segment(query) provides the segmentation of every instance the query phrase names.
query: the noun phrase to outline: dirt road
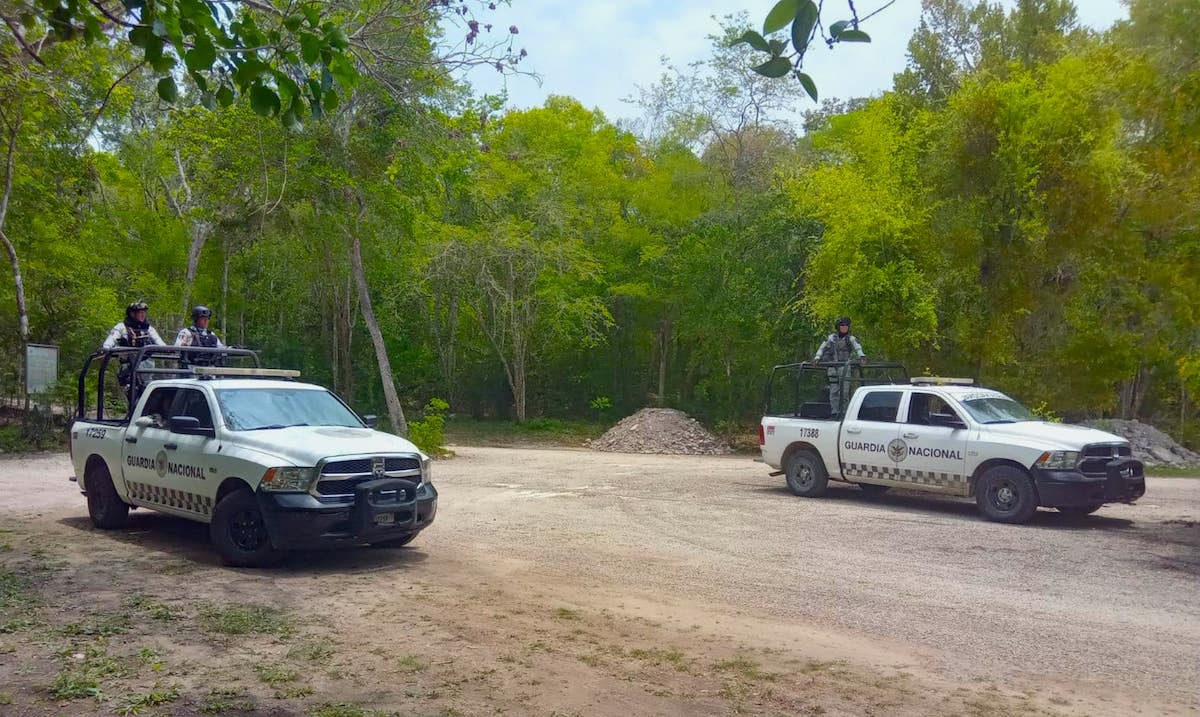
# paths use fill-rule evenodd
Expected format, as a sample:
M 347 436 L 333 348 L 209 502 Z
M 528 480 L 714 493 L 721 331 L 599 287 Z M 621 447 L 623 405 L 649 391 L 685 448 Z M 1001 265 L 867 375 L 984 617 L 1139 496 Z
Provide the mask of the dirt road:
M 140 714 L 307 714 L 330 717 L 382 714 L 968 714 L 1197 714 L 1200 706 L 1200 480 L 1150 479 L 1147 497 L 1136 506 L 1114 506 L 1082 521 L 1042 511 L 1030 526 L 1000 526 L 978 520 L 972 503 L 897 493 L 871 499 L 848 485 L 819 500 L 794 499 L 762 465 L 740 457 L 639 456 L 567 450 L 459 448 L 457 457 L 434 467 L 441 498 L 437 523 L 409 548 L 298 554 L 277 571 L 235 571 L 218 567 L 203 527 L 137 510 L 131 530 L 112 534 L 92 530 L 65 456 L 0 461 L 0 552 L 11 582 L 38 601 L 24 613 L 5 601 L 0 579 L 0 714 L 112 714 L 135 706 Z M 224 630 L 246 604 L 262 606 L 248 633 Z M 68 689 L 93 677 L 104 698 Z

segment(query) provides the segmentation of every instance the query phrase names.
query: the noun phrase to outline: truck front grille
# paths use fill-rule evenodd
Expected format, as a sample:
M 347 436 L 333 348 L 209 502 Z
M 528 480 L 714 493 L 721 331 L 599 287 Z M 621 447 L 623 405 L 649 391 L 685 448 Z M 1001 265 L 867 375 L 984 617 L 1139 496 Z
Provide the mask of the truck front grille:
M 1107 464 L 1114 460 L 1128 458 L 1132 455 L 1130 445 L 1114 444 L 1093 444 L 1085 447 L 1082 452 L 1079 467 L 1080 472 L 1090 477 L 1105 477 Z
M 414 456 L 383 456 L 384 464 L 384 475 L 376 475 L 373 471 L 373 465 L 376 458 L 370 457 L 331 461 L 323 465 L 315 490 L 318 495 L 323 497 L 352 495 L 358 484 L 383 477 L 390 478 L 408 478 L 420 482 L 420 459 Z

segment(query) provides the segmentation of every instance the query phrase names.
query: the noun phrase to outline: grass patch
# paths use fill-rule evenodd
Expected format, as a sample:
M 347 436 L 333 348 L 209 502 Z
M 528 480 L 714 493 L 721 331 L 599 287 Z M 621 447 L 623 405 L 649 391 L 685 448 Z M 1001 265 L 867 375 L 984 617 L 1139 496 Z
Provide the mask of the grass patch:
M 11 694 L 5 693 L 0 693 L 0 706 L 13 704 L 15 700 Z
M 778 676 L 773 673 L 764 672 L 758 662 L 744 655 L 737 655 L 732 658 L 714 663 L 715 670 L 736 676 L 747 681 L 774 681 Z
M 326 662 L 332 658 L 334 654 L 333 648 L 327 643 L 315 641 L 309 641 L 297 646 L 293 648 L 287 653 L 287 657 L 291 659 L 304 660 L 312 662 Z
M 30 630 L 41 626 L 45 623 L 35 617 L 26 615 L 13 618 L 0 623 L 0 634 L 10 634 Z
M 422 662 L 416 655 L 406 655 L 396 660 L 394 665 L 399 672 L 409 674 L 423 671 L 427 667 L 426 663 Z
M 125 715 L 137 715 L 147 708 L 169 704 L 179 699 L 179 692 L 175 686 L 163 687 L 156 685 L 153 689 L 145 693 L 126 699 L 117 710 L 118 714 Z
M 106 637 L 125 633 L 131 628 L 131 619 L 124 614 L 92 615 L 86 621 L 75 623 L 69 623 L 57 629 L 60 635 L 69 637 L 90 636 Z
M 51 685 L 46 689 L 54 699 L 69 700 L 92 698 L 100 699 L 104 696 L 100 686 L 108 679 L 128 676 L 130 670 L 123 662 L 108 655 L 102 646 L 88 646 L 82 654 L 70 651 L 64 656 L 66 663 Z
M 234 711 L 249 712 L 255 710 L 255 705 L 250 699 L 246 698 L 242 691 L 225 689 L 215 690 L 209 692 L 199 706 L 199 710 L 202 714 L 213 715 L 220 715 Z
M 556 609 L 555 613 L 555 617 L 560 620 L 577 620 L 581 619 L 581 614 L 577 611 L 570 609 L 561 607 Z
M 536 445 L 559 446 L 563 445 L 578 446 L 603 434 L 610 424 L 594 422 L 546 418 L 534 418 L 521 425 L 513 421 L 476 419 L 463 416 L 452 416 L 447 418 L 445 429 L 446 439 L 449 444 L 487 446 Z
M 31 581 L 26 574 L 16 572 L 5 566 L 0 566 L 0 610 L 4 610 L 27 602 L 31 585 Z
M 286 613 L 274 607 L 249 605 L 214 606 L 208 605 L 201 608 L 198 618 L 200 627 L 206 632 L 230 635 L 261 634 L 289 635 L 295 630 Z
M 261 681 L 273 687 L 276 687 L 282 684 L 293 682 L 299 677 L 299 672 L 293 669 L 277 665 L 259 665 L 255 667 L 255 671 Z
M 137 593 L 127 598 L 124 604 L 130 610 L 145 611 L 152 619 L 162 621 L 171 621 L 177 619 L 179 616 L 172 612 L 171 608 L 162 603 L 154 601 L 143 594 Z
M 300 699 L 315 694 L 315 690 L 311 687 L 304 685 L 293 685 L 286 687 L 277 689 L 274 694 L 275 699 Z
M 673 648 L 666 650 L 655 648 L 648 649 L 633 649 L 628 652 L 629 656 L 653 665 L 669 665 L 680 672 L 689 672 L 691 662 L 682 651 Z

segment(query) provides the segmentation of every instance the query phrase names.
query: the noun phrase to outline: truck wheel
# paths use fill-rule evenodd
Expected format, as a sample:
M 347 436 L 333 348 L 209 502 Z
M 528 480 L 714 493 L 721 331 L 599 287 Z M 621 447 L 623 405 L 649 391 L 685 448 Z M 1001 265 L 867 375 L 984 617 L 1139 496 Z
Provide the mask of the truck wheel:
M 375 548 L 399 548 L 407 545 L 413 541 L 419 533 L 407 533 L 400 537 L 387 540 L 370 543 L 370 547 Z
M 102 529 L 117 529 L 125 527 L 128 521 L 129 506 L 122 500 L 116 491 L 107 466 L 100 463 L 86 474 L 86 493 L 89 515 L 95 527 Z
M 226 565 L 234 567 L 270 567 L 279 563 L 286 557 L 287 551 L 277 549 L 272 543 L 256 497 L 247 489 L 233 491 L 220 499 L 213 511 L 213 518 L 210 527 L 210 538 Z
M 1104 504 L 1092 504 L 1083 506 L 1064 506 L 1056 507 L 1056 510 L 1068 516 L 1075 517 L 1083 517 L 1091 514 L 1099 510 Z
M 874 484 L 861 483 L 857 485 L 866 495 L 873 496 L 882 495 L 890 490 L 891 486 Z
M 980 477 L 976 486 L 976 501 L 982 515 L 989 520 L 1007 523 L 1026 523 L 1032 518 L 1038 508 L 1038 499 L 1034 485 L 1029 475 L 1022 470 L 1012 466 L 1001 465 L 989 469 Z
M 809 451 L 802 451 L 790 457 L 785 468 L 785 477 L 788 486 L 795 495 L 803 497 L 819 497 L 825 493 L 828 481 L 828 476 L 823 463 L 817 455 Z

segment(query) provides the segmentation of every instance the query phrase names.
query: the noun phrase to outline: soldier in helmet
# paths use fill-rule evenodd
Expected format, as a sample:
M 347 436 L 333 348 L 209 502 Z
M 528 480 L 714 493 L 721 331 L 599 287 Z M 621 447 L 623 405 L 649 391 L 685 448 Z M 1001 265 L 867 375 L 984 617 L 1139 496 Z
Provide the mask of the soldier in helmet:
M 842 365 L 827 369 L 830 383 L 830 403 L 833 414 L 838 415 L 842 409 L 842 390 L 844 381 L 848 378 L 851 361 L 865 362 L 865 355 L 859 341 L 851 333 L 851 321 L 849 317 L 842 317 L 835 322 L 835 333 L 829 335 L 818 349 L 814 357 L 814 362 L 837 363 Z
M 102 349 L 106 350 L 118 347 L 136 348 L 153 345 L 166 345 L 156 330 L 148 321 L 148 305 L 140 300 L 127 305 L 124 321 L 117 324 L 112 328 L 102 345 Z M 118 374 L 118 382 L 125 388 L 127 396 L 132 400 L 132 389 L 135 378 L 130 359 L 122 355 L 121 360 L 122 366 Z M 152 361 L 143 361 L 143 367 L 151 367 Z
M 216 334 L 208 328 L 212 314 L 211 310 L 206 306 L 198 305 L 191 311 L 192 325 L 180 330 L 173 345 L 180 346 L 191 346 L 209 348 L 221 348 L 225 346 Z M 214 365 L 219 355 L 205 354 L 184 354 L 182 362 L 186 365 Z

